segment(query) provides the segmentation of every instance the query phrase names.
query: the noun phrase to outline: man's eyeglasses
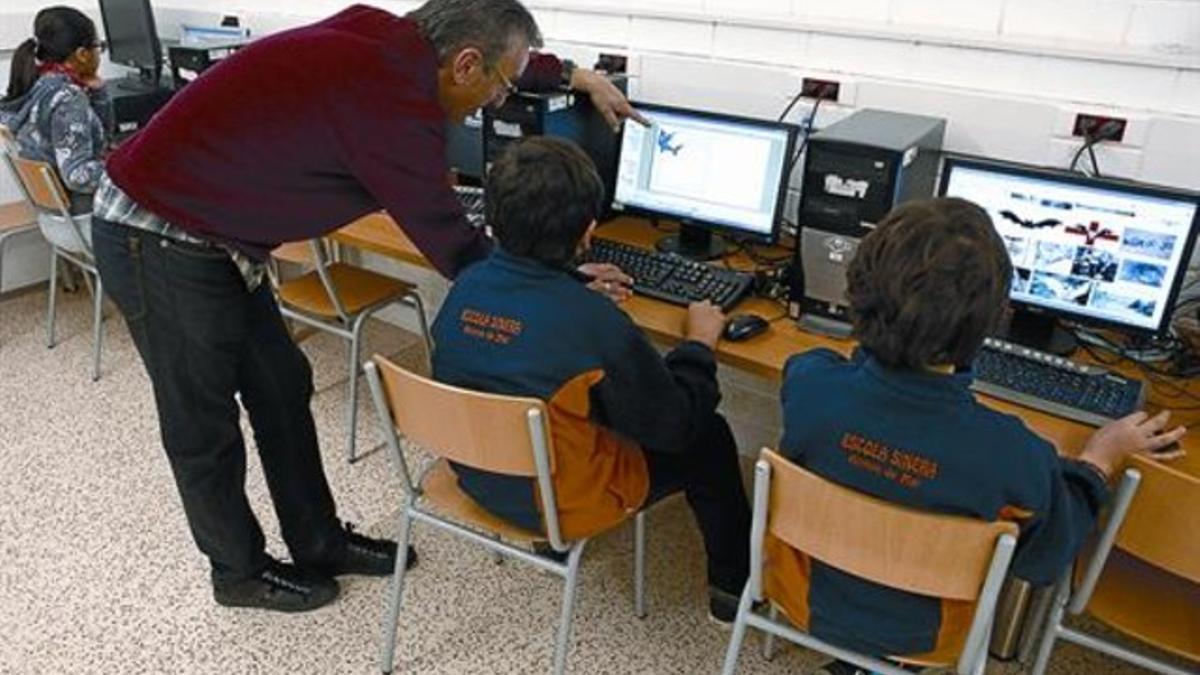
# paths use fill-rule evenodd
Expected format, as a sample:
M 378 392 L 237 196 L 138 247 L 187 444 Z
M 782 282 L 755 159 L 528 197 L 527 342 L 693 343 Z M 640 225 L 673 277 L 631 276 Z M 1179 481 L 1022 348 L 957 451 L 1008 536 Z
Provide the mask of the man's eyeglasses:
M 517 93 L 518 88 L 498 67 L 493 70 L 499 77 L 504 88 L 504 93 L 505 97 L 511 96 Z
M 102 53 L 106 52 L 108 47 L 107 43 L 104 41 L 95 41 L 89 45 L 89 49 L 96 50 Z

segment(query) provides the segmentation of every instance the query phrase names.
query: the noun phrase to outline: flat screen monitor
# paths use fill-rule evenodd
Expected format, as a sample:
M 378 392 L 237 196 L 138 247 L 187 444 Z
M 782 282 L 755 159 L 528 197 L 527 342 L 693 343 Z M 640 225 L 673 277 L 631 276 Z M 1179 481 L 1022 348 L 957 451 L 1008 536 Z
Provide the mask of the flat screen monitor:
M 795 125 L 637 102 L 633 106 L 652 123 L 648 127 L 629 120 L 623 125 L 612 206 L 614 211 L 677 221 L 683 226 L 680 235 L 660 241 L 659 248 L 702 259 L 717 257 L 722 253 L 721 243 L 712 241 L 713 232 L 759 243 L 772 243 L 776 240 L 786 198 L 790 165 L 797 132 Z
M 940 194 L 968 199 L 984 208 L 1005 242 L 1015 273 L 1010 296 L 1014 308 L 1084 324 L 1112 328 L 1134 335 L 1162 334 L 1167 330 L 1173 306 L 1185 275 L 1200 222 L 1200 194 L 1110 179 L 1100 179 L 1054 170 L 965 158 L 948 158 L 943 166 Z
M 145 79 L 153 78 L 155 85 L 161 70 L 162 55 L 152 9 L 149 0 L 100 0 L 100 6 L 110 58 L 113 62 L 137 68 Z

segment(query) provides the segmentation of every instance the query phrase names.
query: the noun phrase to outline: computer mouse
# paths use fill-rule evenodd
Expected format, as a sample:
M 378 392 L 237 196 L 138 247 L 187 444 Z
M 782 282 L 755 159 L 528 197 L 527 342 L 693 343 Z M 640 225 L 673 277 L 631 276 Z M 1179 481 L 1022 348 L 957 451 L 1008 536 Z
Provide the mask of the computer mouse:
M 769 326 L 769 321 L 759 316 L 751 314 L 741 314 L 730 317 L 724 330 L 724 339 L 735 342 L 747 340 L 765 331 Z

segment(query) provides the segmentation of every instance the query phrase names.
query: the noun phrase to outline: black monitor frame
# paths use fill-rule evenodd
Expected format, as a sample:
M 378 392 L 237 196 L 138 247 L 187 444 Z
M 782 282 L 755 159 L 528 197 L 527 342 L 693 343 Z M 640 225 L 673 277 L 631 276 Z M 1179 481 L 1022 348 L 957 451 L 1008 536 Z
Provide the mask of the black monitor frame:
M 731 122 L 756 126 L 768 130 L 782 130 L 788 132 L 784 160 L 770 233 L 764 235 L 750 232 L 722 223 L 695 218 L 683 218 L 676 214 L 624 203 L 617 209 L 615 189 L 609 199 L 614 215 L 638 215 L 654 220 L 662 220 L 680 223 L 680 234 L 665 236 L 657 242 L 658 249 L 700 260 L 707 260 L 720 257 L 727 253 L 723 243 L 712 239 L 712 235 L 726 235 L 739 241 L 746 241 L 766 245 L 774 244 L 778 241 L 794 165 L 792 158 L 800 128 L 796 124 L 687 108 L 631 101 L 630 105 L 652 117 L 657 112 L 681 114 L 721 122 Z M 624 129 L 630 124 L 639 124 L 629 119 L 623 126 L 617 145 L 618 150 L 617 171 L 620 170 L 620 153 L 624 146 Z
M 938 191 L 938 196 L 945 196 L 953 169 L 959 166 L 1025 178 L 1036 178 L 1093 189 L 1105 189 L 1136 196 L 1195 203 L 1197 207 L 1187 231 L 1180 265 L 1172 279 L 1165 310 L 1157 326 L 1152 329 L 1057 308 L 1051 308 L 1011 298 L 1010 302 L 1015 312 L 1014 324 L 1020 324 L 1021 328 L 1034 333 L 1051 328 L 1059 319 L 1082 325 L 1114 330 L 1129 336 L 1146 338 L 1164 335 L 1168 332 L 1180 290 L 1187 272 L 1200 227 L 1200 193 L 1193 191 L 1112 178 L 1098 178 L 1051 167 L 1038 167 L 966 155 L 948 155 L 943 158 Z
M 140 80 L 145 85 L 156 89 L 159 84 L 163 67 L 162 46 L 157 32 L 153 9 L 149 0 L 99 0 L 99 5 L 109 49 L 109 58 L 115 63 L 137 68 Z M 134 59 L 120 59 L 114 49 L 114 44 L 111 38 L 113 33 L 110 15 L 111 11 L 110 3 L 119 3 L 123 4 L 140 3 L 142 24 L 139 28 L 147 38 L 154 54 L 153 64 L 146 64 Z

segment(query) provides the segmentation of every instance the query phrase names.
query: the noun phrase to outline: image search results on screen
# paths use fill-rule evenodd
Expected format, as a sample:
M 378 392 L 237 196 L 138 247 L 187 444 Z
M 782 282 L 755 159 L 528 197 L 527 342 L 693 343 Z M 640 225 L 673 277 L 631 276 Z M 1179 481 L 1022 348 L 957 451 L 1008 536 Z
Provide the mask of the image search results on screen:
M 1028 303 L 1143 328 L 1155 328 L 1167 309 L 1172 276 L 1182 263 L 1183 245 L 1195 211 L 1186 205 L 1137 194 L 1125 194 L 1039 178 L 979 170 L 972 167 L 956 167 L 949 180 L 947 193 L 975 201 L 987 210 L 1010 255 L 1015 270 L 1011 297 Z

